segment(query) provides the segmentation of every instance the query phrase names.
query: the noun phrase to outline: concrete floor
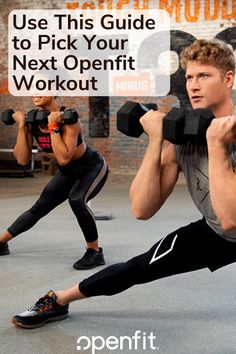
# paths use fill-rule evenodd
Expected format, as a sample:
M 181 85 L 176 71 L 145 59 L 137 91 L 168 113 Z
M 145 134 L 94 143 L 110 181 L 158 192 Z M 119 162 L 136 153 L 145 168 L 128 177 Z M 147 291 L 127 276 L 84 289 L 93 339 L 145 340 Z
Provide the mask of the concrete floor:
M 52 323 L 44 327 L 32 330 L 23 330 L 15 328 L 10 322 L 13 315 L 22 312 L 50 289 L 56 290 L 72 286 L 97 270 L 77 271 L 72 268 L 72 264 L 84 253 L 84 245 L 83 236 L 67 203 L 64 203 L 42 220 L 33 228 L 10 243 L 11 256 L 0 257 L 0 293 L 1 305 L 0 328 L 0 352 L 6 354 L 21 354 L 114 353 L 207 354 L 236 354 L 236 282 L 235 278 L 236 264 L 231 265 L 212 273 L 207 270 L 176 276 L 132 288 L 121 294 L 111 297 L 101 297 L 72 303 L 70 307 L 70 317 L 64 321 Z M 123 261 L 146 250 L 164 235 L 178 227 L 199 218 L 199 214 L 189 197 L 185 187 L 182 183 L 178 184 L 174 192 L 160 212 L 149 221 L 136 221 L 131 214 L 128 195 L 129 185 L 125 179 L 117 182 L 110 180 L 92 203 L 92 209 L 96 212 L 112 212 L 114 219 L 107 221 L 97 221 L 101 244 L 103 246 L 107 265 Z M 12 179 L 0 178 L 0 206 L 1 210 L 0 225 L 2 231 L 23 211 L 32 205 L 42 188 L 51 177 L 35 173 L 35 178 Z M 77 340 L 85 335 L 82 347 L 91 345 L 88 349 L 77 350 Z M 141 336 L 135 349 L 134 337 L 135 332 Z M 100 349 L 92 348 L 92 340 Z M 124 339 L 122 348 L 122 336 L 129 336 L 129 339 Z M 113 345 L 108 343 L 112 340 L 109 336 L 113 336 Z M 149 336 L 153 337 L 152 343 Z

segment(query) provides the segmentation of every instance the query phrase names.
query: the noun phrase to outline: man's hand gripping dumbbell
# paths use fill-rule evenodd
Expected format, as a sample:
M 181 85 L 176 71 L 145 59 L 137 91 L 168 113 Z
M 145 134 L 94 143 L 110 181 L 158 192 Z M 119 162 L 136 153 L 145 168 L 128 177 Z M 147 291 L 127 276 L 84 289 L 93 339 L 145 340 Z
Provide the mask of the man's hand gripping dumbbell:
M 144 131 L 148 134 L 150 134 L 148 127 L 151 123 L 146 123 L 146 119 L 153 117 L 152 118 L 153 124 L 157 124 L 159 127 L 158 118 L 162 121 L 163 120 L 162 128 L 158 127 L 157 129 L 162 129 L 161 135 L 164 139 L 179 145 L 184 145 L 188 142 L 195 145 L 206 145 L 206 131 L 214 117 L 211 111 L 207 109 L 198 109 L 190 111 L 180 108 L 172 108 L 170 112 L 167 114 L 160 112 L 151 113 L 153 111 L 147 112 L 151 109 L 157 109 L 156 104 L 140 104 L 136 102 L 127 101 L 119 110 L 117 113 L 117 129 L 128 136 L 139 137 Z M 155 129 L 151 132 L 155 131 Z

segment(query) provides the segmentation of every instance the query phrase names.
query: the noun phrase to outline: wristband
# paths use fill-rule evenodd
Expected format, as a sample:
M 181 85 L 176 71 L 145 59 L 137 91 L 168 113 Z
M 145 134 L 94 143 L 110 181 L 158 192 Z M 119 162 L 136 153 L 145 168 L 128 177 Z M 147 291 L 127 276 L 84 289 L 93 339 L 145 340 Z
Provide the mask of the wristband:
M 50 134 L 59 134 L 60 132 L 59 128 L 53 128 L 50 130 Z
M 48 129 L 50 130 L 52 128 L 57 128 L 60 126 L 56 123 L 48 123 Z
M 52 133 L 55 134 L 59 133 L 59 125 L 56 123 L 52 123 L 50 124 L 49 122 L 48 127 L 48 129 L 51 135 Z

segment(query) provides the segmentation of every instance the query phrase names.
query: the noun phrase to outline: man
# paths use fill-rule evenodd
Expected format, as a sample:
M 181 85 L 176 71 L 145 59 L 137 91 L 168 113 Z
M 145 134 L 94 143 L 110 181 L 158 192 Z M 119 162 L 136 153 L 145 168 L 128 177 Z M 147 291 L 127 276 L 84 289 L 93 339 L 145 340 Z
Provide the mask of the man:
M 194 146 L 188 143 L 184 146 L 163 143 L 162 128 L 163 113 L 155 111 L 150 111 L 143 116 L 140 121 L 149 138 L 147 149 L 141 165 L 131 186 L 130 193 L 133 214 L 139 219 L 149 219 L 159 210 L 174 188 L 180 171 L 184 173 L 192 199 L 203 216 L 202 219 L 180 228 L 158 241 L 149 251 L 126 262 L 113 265 L 102 270 L 69 289 L 55 292 L 51 291 L 37 301 L 31 309 L 19 315 L 13 316 L 12 323 L 20 327 L 33 328 L 41 326 L 48 322 L 63 319 L 68 315 L 68 305 L 71 301 L 99 295 L 113 295 L 123 291 L 134 285 L 148 282 L 172 275 L 204 268 L 208 268 L 213 271 L 236 260 L 236 152 L 236 114 L 231 96 L 235 72 L 235 61 L 233 53 L 223 42 L 216 40 L 198 40 L 184 50 L 181 56 L 181 65 L 186 71 L 186 85 L 192 108 L 206 108 L 211 109 L 215 117 L 207 131 L 207 147 Z

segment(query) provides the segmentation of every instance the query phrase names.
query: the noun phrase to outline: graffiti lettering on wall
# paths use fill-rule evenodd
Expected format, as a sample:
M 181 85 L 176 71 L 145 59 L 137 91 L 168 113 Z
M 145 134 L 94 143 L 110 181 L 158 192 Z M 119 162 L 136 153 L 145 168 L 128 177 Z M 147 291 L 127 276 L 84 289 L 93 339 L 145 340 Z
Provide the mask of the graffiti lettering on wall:
M 218 19 L 227 20 L 236 19 L 236 0 L 204 0 L 206 1 L 198 0 L 183 0 L 185 1 L 178 0 L 156 0 L 157 8 L 166 10 L 170 15 L 172 21 L 179 23 L 184 20 L 188 22 L 197 22 L 201 20 L 206 21 L 213 21 Z M 91 0 L 87 1 L 70 1 L 66 2 L 66 8 L 71 9 L 122 9 L 131 7 L 135 9 L 147 9 L 152 8 L 155 1 L 151 0 Z
M 98 107 L 94 108 L 97 103 L 97 97 L 89 97 L 90 116 L 89 133 L 91 137 L 109 137 L 109 97 L 100 97 Z M 189 102 L 184 83 L 185 81 L 184 76 L 184 72 L 180 66 L 174 74 L 172 74 L 170 79 L 171 81 L 169 95 L 173 95 L 177 97 L 181 107 L 189 107 Z M 171 30 L 171 37 L 170 50 L 175 52 L 179 56 L 181 51 L 192 43 L 196 38 L 192 35 L 183 31 L 177 30 Z M 141 63 L 150 63 L 149 58 L 151 58 L 151 63 L 156 63 L 159 55 L 161 54 L 161 48 L 155 46 L 155 42 L 161 34 L 161 32 L 155 35 L 150 37 L 143 42 L 144 48 L 146 45 L 146 51 L 142 49 L 142 56 L 140 59 Z M 226 43 L 231 45 L 233 50 L 236 50 L 236 27 L 232 27 L 224 30 L 217 34 L 215 37 L 226 42 Z M 146 53 L 147 58 L 143 57 L 143 53 Z

